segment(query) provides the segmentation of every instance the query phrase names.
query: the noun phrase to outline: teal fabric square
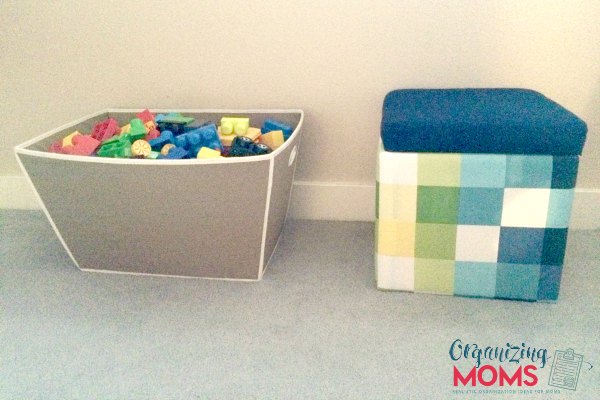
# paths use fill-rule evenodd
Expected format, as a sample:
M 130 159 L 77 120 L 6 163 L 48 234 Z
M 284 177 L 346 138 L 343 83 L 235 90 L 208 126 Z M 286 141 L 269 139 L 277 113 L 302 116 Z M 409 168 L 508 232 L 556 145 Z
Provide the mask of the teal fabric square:
M 454 293 L 457 295 L 479 297 L 494 297 L 495 295 L 497 268 L 497 263 L 475 262 L 456 262 L 455 267 L 455 272 Z
M 540 276 L 540 265 L 524 264 L 505 264 L 501 263 L 497 266 L 496 289 L 495 296 L 499 298 L 511 299 L 528 300 L 534 301 L 537 300 L 538 291 Z
M 577 176 L 579 157 L 577 156 L 555 156 L 553 159 L 552 188 L 563 189 L 570 189 L 575 187 Z
M 463 187 L 460 191 L 460 195 L 458 221 L 459 224 L 474 225 L 500 225 L 502 215 L 503 199 L 504 190 L 500 188 L 467 188 Z
M 523 228 L 501 227 L 500 234 L 500 239 L 498 255 L 498 261 L 501 263 L 527 264 L 541 264 L 545 232 L 545 228 Z
M 542 254 L 542 264 L 549 265 L 563 265 L 566 249 L 568 233 L 568 229 L 553 229 L 549 228 L 545 229 Z
M 562 265 L 542 265 L 541 268 L 540 278 L 537 299 L 541 301 L 555 301 L 558 299 L 560 287 L 562 271 Z
M 486 187 L 504 188 L 506 179 L 506 170 L 507 156 L 503 155 L 464 154 L 463 153 L 461 163 L 461 187 Z
M 574 189 L 551 189 L 550 194 L 550 198 L 547 219 L 546 226 L 549 228 L 567 228 L 569 224 L 574 194 Z
M 536 156 L 528 155 L 524 156 L 518 155 L 511 155 L 507 157 L 506 180 L 506 187 L 513 188 L 550 188 L 552 183 L 553 156 Z

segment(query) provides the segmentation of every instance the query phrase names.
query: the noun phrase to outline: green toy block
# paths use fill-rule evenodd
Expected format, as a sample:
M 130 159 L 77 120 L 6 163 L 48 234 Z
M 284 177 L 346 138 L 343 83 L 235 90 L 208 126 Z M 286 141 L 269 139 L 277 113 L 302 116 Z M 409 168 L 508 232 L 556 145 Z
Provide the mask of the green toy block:
M 130 121 L 130 131 L 126 134 L 130 137 L 127 138 L 132 142 L 136 140 L 143 139 L 147 132 L 146 128 L 142 120 L 138 118 L 135 118 Z
M 101 157 L 124 158 L 128 158 L 132 156 L 131 149 L 131 141 L 123 140 L 116 143 L 103 146 L 98 150 L 97 155 Z
M 221 120 L 221 134 L 226 135 L 234 134 L 237 136 L 243 136 L 248 129 L 249 125 L 249 118 L 243 117 L 223 117 Z
M 186 117 L 179 113 L 171 113 L 166 115 L 158 122 L 165 123 L 187 124 L 194 122 L 192 121 L 196 120 L 192 117 Z

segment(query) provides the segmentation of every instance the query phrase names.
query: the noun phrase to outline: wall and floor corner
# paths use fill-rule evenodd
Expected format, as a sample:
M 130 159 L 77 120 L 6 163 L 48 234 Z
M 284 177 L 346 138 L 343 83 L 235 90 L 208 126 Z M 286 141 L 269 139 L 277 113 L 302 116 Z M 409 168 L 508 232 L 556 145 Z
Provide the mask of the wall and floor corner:
M 127 1 L 113 7 L 87 0 L 76 9 L 62 2 L 48 9 L 33 1 L 0 3 L 0 68 L 11 73 L 0 74 L 0 108 L 4 114 L 0 130 L 0 208 L 36 208 L 40 207 L 14 159 L 13 146 L 88 113 L 110 107 L 199 108 L 303 108 L 306 118 L 290 212 L 291 218 L 354 220 L 374 220 L 375 166 L 383 97 L 391 89 L 411 87 L 525 87 L 537 90 L 574 112 L 588 124 L 589 134 L 581 161 L 572 227 L 598 228 L 600 218 L 600 130 L 600 24 L 600 3 L 593 1 L 520 2 L 515 0 L 474 3 L 453 1 L 442 4 L 433 1 L 379 2 L 367 5 L 336 0 L 325 2 L 309 1 L 291 5 L 269 0 L 250 5 L 234 0 L 227 0 L 208 6 L 192 1 L 181 1 L 166 8 L 147 2 L 142 11 L 136 3 Z M 251 21 L 256 28 L 249 36 L 246 24 L 231 24 L 228 30 L 214 29 L 214 21 Z

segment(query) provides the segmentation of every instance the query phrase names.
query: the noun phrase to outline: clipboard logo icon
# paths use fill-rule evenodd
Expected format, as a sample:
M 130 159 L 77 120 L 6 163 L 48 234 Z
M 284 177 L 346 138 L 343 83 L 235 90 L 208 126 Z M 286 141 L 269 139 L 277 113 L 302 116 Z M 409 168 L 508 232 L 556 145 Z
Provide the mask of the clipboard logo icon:
M 576 390 L 579 375 L 583 361 L 583 356 L 579 354 L 575 354 L 573 349 L 567 349 L 566 351 L 558 350 L 555 353 L 550 375 L 549 384 L 551 386 L 557 387 L 569 390 Z

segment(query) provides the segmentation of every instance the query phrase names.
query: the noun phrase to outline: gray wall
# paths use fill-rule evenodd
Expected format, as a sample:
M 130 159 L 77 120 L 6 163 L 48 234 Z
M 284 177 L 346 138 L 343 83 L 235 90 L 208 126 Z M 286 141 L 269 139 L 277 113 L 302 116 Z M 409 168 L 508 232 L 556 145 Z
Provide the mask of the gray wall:
M 0 176 L 21 174 L 12 154 L 12 146 L 68 121 L 105 107 L 206 108 L 304 108 L 307 117 L 296 180 L 307 181 L 372 183 L 375 175 L 375 158 L 382 100 L 388 90 L 406 87 L 526 87 L 538 90 L 570 109 L 589 123 L 590 132 L 581 166 L 579 187 L 600 188 L 600 175 L 594 175 L 600 164 L 600 1 L 526 1 L 515 0 L 485 1 L 375 1 L 329 0 L 288 1 L 274 0 L 243 1 L 110 2 L 83 0 L 76 5 L 59 2 L 47 5 L 37 1 L 0 1 L 0 109 L 2 113 L 0 159 Z

